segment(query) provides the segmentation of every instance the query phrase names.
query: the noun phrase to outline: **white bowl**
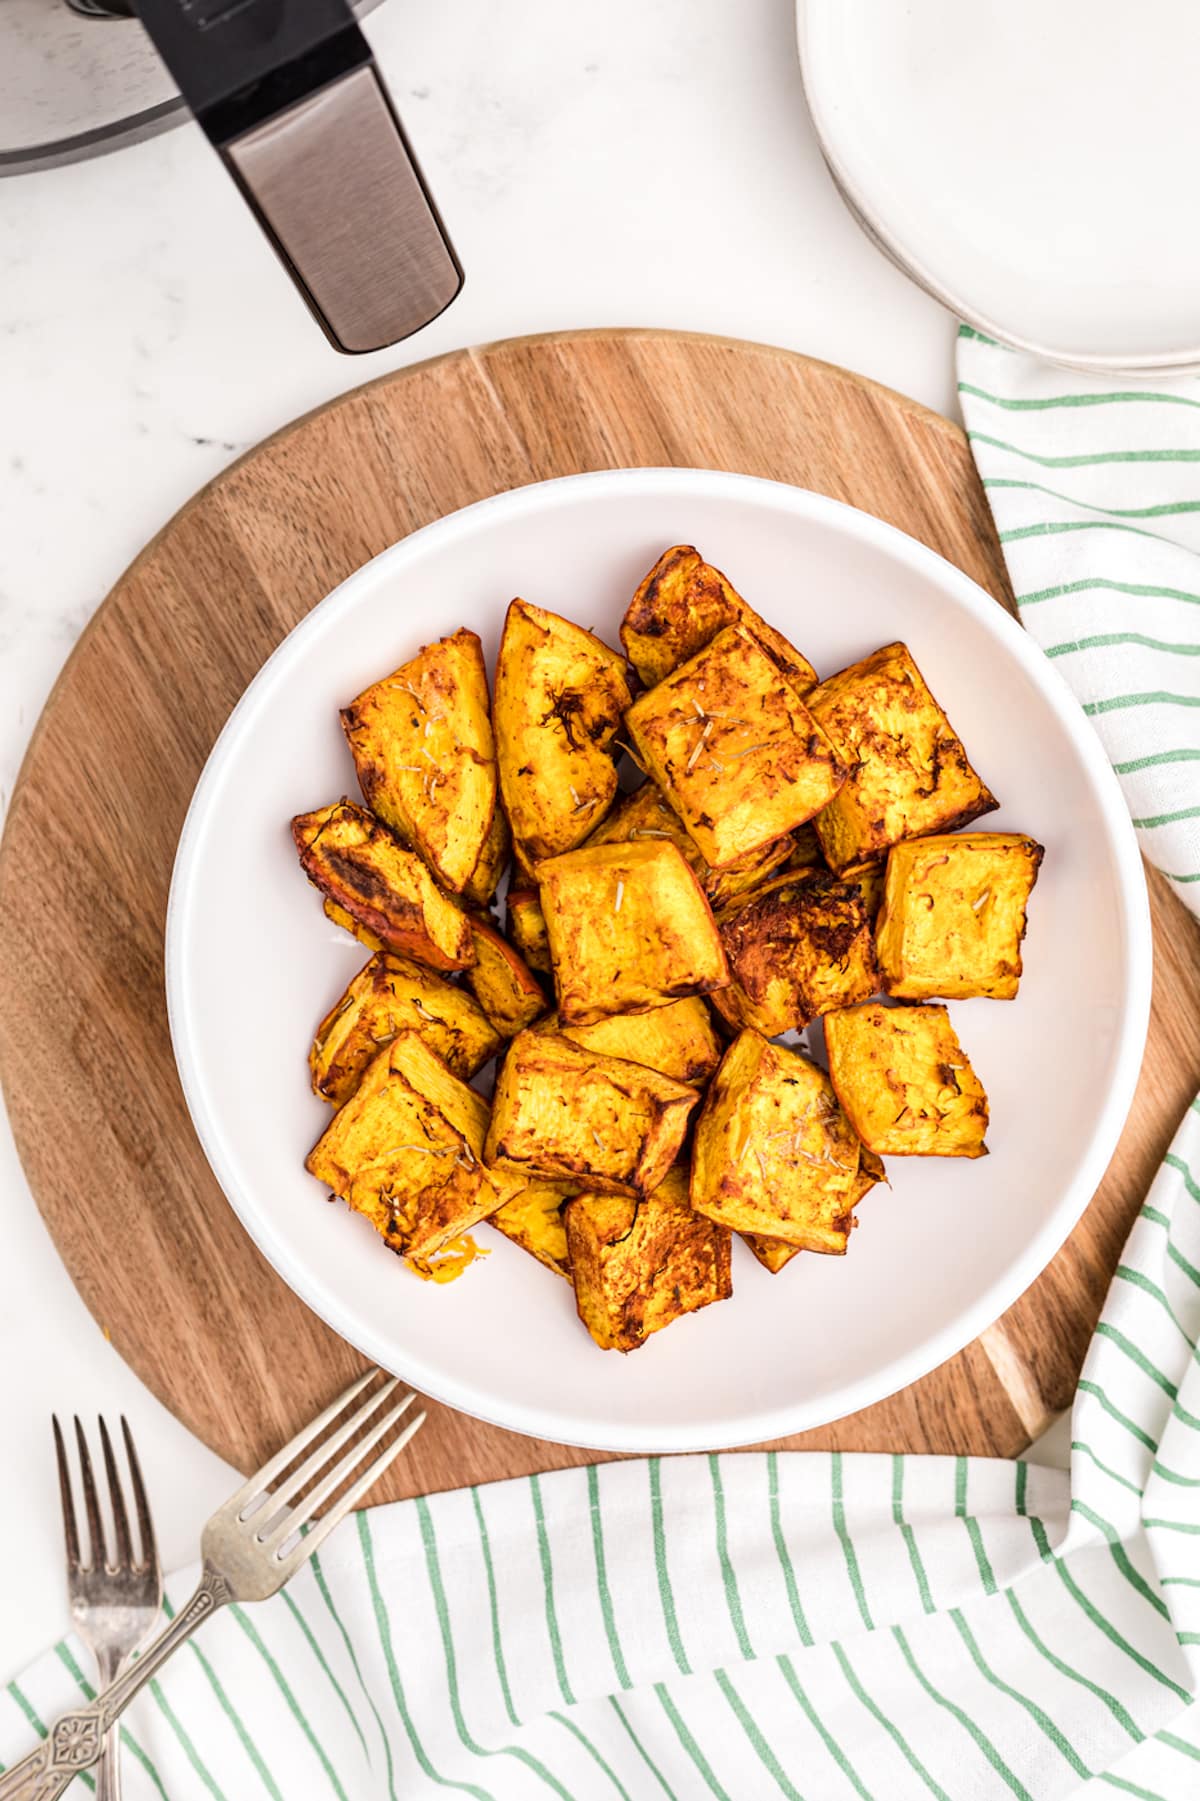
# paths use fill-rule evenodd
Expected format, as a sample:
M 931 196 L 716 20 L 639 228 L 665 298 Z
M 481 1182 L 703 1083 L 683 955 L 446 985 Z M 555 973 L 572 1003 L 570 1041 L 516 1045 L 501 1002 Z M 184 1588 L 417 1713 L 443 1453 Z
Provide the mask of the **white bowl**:
M 949 563 L 874 517 L 785 485 L 717 472 L 648 469 L 584 475 L 520 489 L 477 504 L 415 533 L 354 574 L 300 623 L 255 678 L 222 732 L 199 782 L 180 842 L 167 921 L 167 987 L 173 1043 L 191 1116 L 218 1181 L 260 1249 L 306 1304 L 367 1355 L 445 1403 L 520 1432 L 616 1451 L 686 1450 L 743 1444 L 818 1425 L 885 1397 L 952 1355 L 1007 1308 L 1044 1267 L 1082 1213 L 1108 1162 L 1132 1098 L 1148 1019 L 1151 961 L 1146 888 L 1130 822 L 1099 743 L 1064 683 L 1006 612 Z M 892 1185 L 869 1195 L 845 1259 L 806 1255 L 774 1278 L 734 1243 L 734 1298 L 675 1324 L 628 1358 L 598 1350 L 576 1319 L 570 1288 L 498 1235 L 480 1230 L 493 1255 L 448 1287 L 421 1282 L 301 1167 L 329 1112 L 309 1091 L 305 1058 L 314 1026 L 364 958 L 360 947 L 328 922 L 294 858 L 289 818 L 355 788 L 337 709 L 370 681 L 460 624 L 477 629 L 492 660 L 507 601 L 516 593 L 595 628 L 610 644 L 635 583 L 667 544 L 693 541 L 827 674 L 894 638 L 904 638 L 1003 807 L 985 825 L 1031 832 L 1047 849 L 1033 902 L 1019 999 L 956 1004 L 952 1016 L 992 1100 L 991 1156 L 978 1162 L 892 1159 Z

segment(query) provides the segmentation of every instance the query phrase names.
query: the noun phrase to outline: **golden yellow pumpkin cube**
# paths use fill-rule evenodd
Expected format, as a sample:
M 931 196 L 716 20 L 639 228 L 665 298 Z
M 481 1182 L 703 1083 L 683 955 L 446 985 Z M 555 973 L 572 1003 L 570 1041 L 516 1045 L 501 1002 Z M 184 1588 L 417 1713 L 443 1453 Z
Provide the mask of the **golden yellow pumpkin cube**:
M 503 1041 L 472 996 L 412 960 L 380 951 L 358 972 L 318 1028 L 309 1057 L 313 1090 L 339 1107 L 352 1095 L 368 1063 L 401 1031 L 414 1030 L 454 1074 L 467 1081 L 500 1049 Z
M 844 786 L 814 822 L 827 862 L 839 874 L 853 864 L 882 857 L 893 844 L 908 838 L 953 831 L 999 805 L 968 761 L 966 752 L 904 643 L 887 645 L 819 685 L 806 698 L 810 710 L 850 772 Z
M 674 1168 L 655 1191 L 641 1200 L 606 1194 L 583 1194 L 568 1202 L 565 1210 L 566 1232 L 579 1316 L 600 1348 L 627 1351 L 637 1349 L 649 1335 L 688 1313 L 731 1296 L 730 1235 L 724 1228 L 694 1212 L 689 1205 L 685 1172 Z
M 558 1032 L 583 1048 L 641 1064 L 675 1080 L 696 1086 L 705 1083 L 719 1064 L 722 1052 L 706 1003 L 700 997 L 688 997 L 641 1014 L 612 1015 L 585 1026 L 563 1026 L 555 1012 L 537 1023 L 535 1030 Z
M 871 919 L 858 888 L 822 871 L 801 871 L 777 877 L 721 914 L 717 922 L 731 972 L 731 983 L 712 997 L 722 1016 L 736 1028 L 753 1027 L 769 1038 L 806 1025 L 824 1013 L 870 998 L 879 988 Z
M 656 784 L 648 780 L 637 790 L 622 797 L 587 841 L 588 847 L 602 843 L 668 840 L 677 846 L 700 883 L 715 911 L 738 896 L 757 888 L 766 877 L 794 859 L 795 835 L 786 835 L 741 857 L 720 871 L 711 869 L 697 846 Z
M 511 1038 L 548 1010 L 549 1002 L 543 987 L 521 957 L 489 920 L 471 915 L 470 922 L 476 956 L 466 978 L 478 1002 L 497 1032 L 505 1038 Z
M 640 1065 L 584 1050 L 561 1035 L 525 1031 L 514 1039 L 498 1076 L 484 1160 L 527 1179 L 566 1180 L 593 1191 L 641 1195 L 656 1187 L 676 1159 L 685 1135 L 689 1116 L 699 1097 L 695 1088 L 670 1080 Z
M 909 840 L 893 847 L 887 862 L 883 904 L 876 926 L 876 943 L 883 988 L 888 994 L 908 1000 L 955 999 L 979 996 L 1010 1000 L 1017 995 L 1022 966 L 1020 947 L 1026 927 L 1026 906 L 1044 854 L 1042 847 L 1030 838 L 1010 833 L 966 833 Z
M 646 687 L 655 685 L 706 645 L 724 626 L 742 624 L 757 637 L 771 660 L 802 694 L 817 681 L 813 667 L 784 637 L 757 614 L 734 589 L 721 572 L 703 561 L 693 546 L 678 545 L 666 550 L 638 587 L 621 626 L 621 638 L 627 654 Z
M 364 795 L 373 813 L 425 859 L 442 887 L 461 892 L 475 869 L 493 821 L 497 795 L 497 771 L 482 643 L 475 633 L 461 628 L 451 636 L 421 650 L 417 656 L 361 693 L 340 715 Z
M 588 846 L 538 865 L 541 903 L 547 926 L 560 1018 L 564 1025 L 586 1025 L 612 1013 L 643 1013 L 680 997 L 709 992 L 729 980 L 726 962 L 711 910 L 692 871 L 674 844 L 658 840 Z
M 465 968 L 475 961 L 470 929 L 463 912 L 436 885 L 425 864 L 366 809 L 346 799 L 292 820 L 292 831 L 302 867 L 311 882 L 344 913 L 350 916 L 383 948 L 442 970 Z
M 572 1277 L 563 1212 L 565 1199 L 561 1186 L 533 1181 L 488 1217 L 487 1224 L 518 1245 L 547 1268 L 571 1282 Z
M 547 975 L 553 974 L 547 930 L 537 889 L 515 889 L 510 886 L 506 898 L 506 912 L 508 936 L 531 969 Z
M 844 782 L 847 770 L 795 689 L 783 678 L 755 638 L 741 626 L 723 628 L 710 644 L 632 704 L 625 718 L 639 755 L 712 868 L 719 871 L 791 832 L 827 806 Z
M 860 1165 L 860 1144 L 823 1070 L 798 1053 L 747 1029 L 732 1042 L 710 1087 L 695 1130 L 691 1179 L 691 1206 L 734 1230 L 781 1238 L 803 1249 L 839 1254 L 846 1249 Z
M 579 845 L 606 814 L 617 789 L 616 767 L 608 749 L 630 700 L 625 661 L 591 633 L 561 617 L 518 599 L 508 609 L 497 665 L 494 718 L 501 789 L 515 845 L 529 866 Z
M 935 1005 L 890 1007 L 872 1003 L 826 1016 L 825 1033 L 832 1081 L 840 1103 L 864 1144 L 877 1154 L 976 1157 L 986 1155 L 987 1097 L 952 1026 L 946 1007 Z
M 772 1274 L 777 1273 L 806 1247 L 800 1244 L 745 1232 L 742 1237 L 757 1260 Z M 865 1147 L 861 1147 L 859 1174 L 851 1191 L 850 1206 L 854 1207 L 873 1186 L 887 1179 L 882 1161 Z M 857 1216 L 851 1219 L 851 1225 L 857 1225 Z
M 354 1094 L 339 1110 L 305 1162 L 309 1172 L 370 1221 L 391 1248 L 407 1258 L 429 1260 L 509 1199 L 520 1185 L 504 1173 L 486 1168 L 483 1159 L 489 1109 L 481 1096 L 456 1077 L 415 1032 L 402 1032 L 368 1065 Z

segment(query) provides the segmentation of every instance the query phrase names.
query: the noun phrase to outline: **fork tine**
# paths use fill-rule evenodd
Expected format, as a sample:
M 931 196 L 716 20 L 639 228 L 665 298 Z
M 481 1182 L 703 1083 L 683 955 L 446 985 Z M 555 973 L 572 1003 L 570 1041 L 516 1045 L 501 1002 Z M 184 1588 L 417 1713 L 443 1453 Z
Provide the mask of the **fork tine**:
M 268 1550 L 275 1551 L 294 1533 L 310 1521 L 317 1510 L 361 1465 L 363 1459 L 386 1435 L 416 1398 L 410 1390 L 374 1425 L 362 1442 L 353 1446 L 335 1465 L 299 1506 L 288 1512 L 278 1527 L 264 1534 L 263 1540 Z
M 322 1440 L 310 1456 L 281 1487 L 271 1492 L 261 1518 L 264 1524 L 326 1467 L 337 1450 L 366 1425 L 381 1404 L 392 1395 L 400 1385 L 400 1378 L 393 1378 L 367 1398 L 333 1434 Z
M 284 1470 L 299 1455 L 306 1450 L 325 1428 L 380 1372 L 373 1367 L 351 1385 L 316 1418 L 305 1426 L 231 1497 L 224 1511 L 243 1513 L 248 1503 L 264 1493 L 270 1481 Z
M 427 1415 L 423 1411 L 412 1419 L 395 1441 L 365 1470 L 361 1476 L 324 1516 L 312 1523 L 298 1544 L 282 1558 L 277 1556 L 285 1583 L 300 1565 L 309 1559 L 332 1530 L 339 1524 L 409 1443 L 426 1421 Z M 299 1529 L 297 1524 L 293 1524 L 292 1533 Z
M 59 1481 L 67 1559 L 68 1576 L 73 1575 L 80 1567 L 80 1552 L 68 1461 L 61 1429 L 56 1414 L 52 1421 Z
M 99 1508 L 96 1488 L 87 1440 L 78 1416 L 73 1416 L 80 1463 L 85 1505 L 90 1538 L 90 1568 L 95 1569 L 103 1568 L 107 1563 L 107 1550 L 104 1530 Z
M 103 1416 L 99 1416 L 98 1422 L 107 1477 L 115 1532 L 115 1565 L 120 1570 L 130 1570 L 134 1563 L 128 1516 L 119 1473 L 109 1433 Z
M 133 1437 L 126 1418 L 122 1414 L 121 1424 L 126 1454 L 132 1480 L 137 1515 L 141 1555 L 141 1566 L 152 1571 L 158 1568 L 158 1557 L 151 1515 Z

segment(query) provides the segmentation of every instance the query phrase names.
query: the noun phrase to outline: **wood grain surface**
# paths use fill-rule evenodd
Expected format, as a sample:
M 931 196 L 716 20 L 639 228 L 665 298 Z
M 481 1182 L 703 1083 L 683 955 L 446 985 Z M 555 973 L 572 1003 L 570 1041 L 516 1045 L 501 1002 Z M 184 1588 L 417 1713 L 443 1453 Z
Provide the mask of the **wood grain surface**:
M 350 1378 L 362 1361 L 295 1298 L 259 1256 L 217 1188 L 192 1131 L 175 1075 L 163 999 L 162 930 L 175 845 L 194 784 L 221 725 L 262 661 L 303 614 L 350 571 L 411 530 L 479 498 L 539 479 L 612 466 L 708 466 L 784 480 L 858 505 L 925 541 L 1007 603 L 1003 562 L 963 435 L 950 421 L 848 372 L 763 346 L 660 332 L 604 332 L 516 340 L 452 355 L 386 377 L 293 424 L 243 458 L 185 506 L 122 577 L 84 635 L 50 698 L 24 763 L 0 852 L 0 1069 L 21 1157 L 40 1208 L 82 1296 L 121 1354 L 180 1419 L 230 1462 L 248 1471 Z M 1157 966 L 1149 1045 L 1133 1111 L 1108 1175 L 1076 1230 L 1040 1280 L 984 1336 L 921 1382 L 855 1416 L 784 1442 L 789 1447 L 1015 1454 L 1070 1400 L 1087 1342 L 1132 1218 L 1180 1116 L 1200 1083 L 1200 933 L 1162 880 L 1151 878 Z M 588 1461 L 592 1454 L 516 1436 L 431 1405 L 429 1424 L 375 1493 L 378 1500 Z

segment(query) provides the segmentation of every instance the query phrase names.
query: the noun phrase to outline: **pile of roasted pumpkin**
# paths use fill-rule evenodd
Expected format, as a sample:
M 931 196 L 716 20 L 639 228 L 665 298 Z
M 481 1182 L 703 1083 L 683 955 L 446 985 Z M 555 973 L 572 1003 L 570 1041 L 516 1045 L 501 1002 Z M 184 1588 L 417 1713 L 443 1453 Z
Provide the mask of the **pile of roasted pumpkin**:
M 959 830 L 997 806 L 904 644 L 893 643 L 825 680 L 689 546 L 668 549 L 638 588 L 621 624 L 622 656 L 580 626 L 518 598 L 507 611 L 491 700 L 480 638 L 461 629 L 365 690 L 341 715 L 365 804 L 345 798 L 292 821 L 301 862 L 330 915 L 374 953 L 318 1028 L 310 1056 L 313 1087 L 337 1112 L 306 1161 L 310 1172 L 367 1218 L 417 1273 L 445 1281 L 479 1254 L 470 1231 L 484 1220 L 573 1284 L 579 1313 L 598 1345 L 628 1351 L 675 1318 L 729 1295 L 732 1231 L 775 1273 L 801 1251 L 845 1252 L 858 1201 L 884 1176 L 883 1155 L 982 1156 L 988 1100 L 940 1000 L 1017 994 L 1026 908 L 1043 849 L 1020 835 Z M 778 1037 L 823 1017 L 830 1073 Z M 645 780 L 622 793 L 617 762 L 624 752 Z M 499 1058 L 491 1102 L 470 1082 Z M 511 863 L 502 933 L 491 909 Z

